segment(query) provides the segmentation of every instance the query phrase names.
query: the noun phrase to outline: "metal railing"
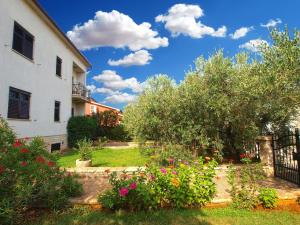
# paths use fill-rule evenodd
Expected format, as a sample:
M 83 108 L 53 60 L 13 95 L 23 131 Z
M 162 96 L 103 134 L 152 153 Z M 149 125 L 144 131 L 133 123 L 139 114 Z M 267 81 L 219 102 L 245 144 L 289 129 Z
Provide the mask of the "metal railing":
M 87 89 L 86 86 L 81 83 L 73 83 L 72 86 L 72 95 L 76 97 L 80 97 L 88 100 L 89 99 L 91 98 L 91 94 L 90 90 Z

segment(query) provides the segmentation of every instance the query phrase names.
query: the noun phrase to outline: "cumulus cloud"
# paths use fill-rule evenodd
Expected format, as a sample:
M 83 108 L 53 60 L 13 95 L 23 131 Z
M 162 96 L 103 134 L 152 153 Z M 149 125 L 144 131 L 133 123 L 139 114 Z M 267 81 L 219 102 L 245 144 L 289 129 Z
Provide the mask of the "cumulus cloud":
M 201 38 L 206 35 L 217 37 L 225 37 L 226 35 L 227 29 L 224 25 L 216 30 L 213 28 L 208 26 L 201 23 L 198 19 L 204 15 L 203 10 L 198 5 L 176 4 L 170 8 L 166 14 L 162 15 L 158 15 L 155 19 L 156 22 L 161 22 L 165 24 L 165 28 L 170 31 L 173 37 L 175 37 L 181 34 L 187 36 L 194 38 Z
M 122 59 L 116 60 L 109 59 L 107 63 L 111 66 L 133 66 L 135 65 L 140 66 L 148 64 L 152 59 L 152 57 L 150 53 L 146 50 L 140 50 L 123 57 Z
M 252 25 L 251 27 L 242 27 L 238 29 L 232 34 L 230 34 L 230 36 L 232 39 L 236 39 L 235 40 L 246 36 L 248 32 L 254 29 Z
M 103 84 L 103 87 L 109 89 L 113 91 L 118 91 L 126 89 L 130 89 L 133 92 L 138 93 L 142 91 L 142 85 L 140 82 L 139 83 L 135 77 L 127 78 L 129 79 L 124 79 L 114 71 L 112 70 L 105 70 L 100 74 L 98 75 L 93 77 L 94 80 Z
M 272 28 L 277 26 L 277 25 L 282 23 L 282 20 L 278 18 L 276 19 L 271 19 L 265 24 L 261 24 L 261 27 Z
M 88 85 L 87 87 L 91 92 L 92 93 L 98 93 L 107 95 L 111 95 L 119 93 L 119 91 L 115 91 L 111 89 L 103 87 L 99 88 L 98 88 L 94 85 Z
M 129 16 L 114 10 L 110 12 L 97 11 L 94 19 L 89 20 L 82 25 L 76 24 L 72 30 L 67 32 L 67 35 L 72 42 L 81 50 L 86 50 L 101 47 L 110 47 L 121 48 L 128 47 L 130 50 L 135 51 L 142 49 L 154 49 L 168 46 L 168 39 L 165 37 L 159 37 L 157 32 L 151 29 L 151 24 L 146 22 L 137 25 Z
M 263 45 L 268 45 L 268 42 L 264 40 L 260 39 L 253 39 L 255 40 L 250 40 L 250 41 L 243 44 L 239 46 L 239 48 L 243 48 L 253 52 L 257 52 L 259 51 L 259 47 Z
M 104 100 L 104 102 L 107 102 L 115 104 L 122 103 L 129 103 L 135 101 L 137 97 L 138 96 L 126 93 L 118 93 L 120 94 L 116 94 L 109 96 L 107 96 Z

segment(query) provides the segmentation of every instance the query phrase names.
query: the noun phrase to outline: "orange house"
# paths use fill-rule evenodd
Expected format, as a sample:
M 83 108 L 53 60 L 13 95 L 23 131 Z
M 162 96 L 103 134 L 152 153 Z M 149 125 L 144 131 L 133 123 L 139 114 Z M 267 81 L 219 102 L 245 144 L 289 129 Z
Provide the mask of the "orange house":
M 102 112 L 111 110 L 117 113 L 119 118 L 119 123 L 121 122 L 123 115 L 122 116 L 122 111 L 119 109 L 104 105 L 97 102 L 92 98 L 91 99 L 91 100 L 85 104 L 85 114 L 86 116 L 90 116 L 94 114 Z

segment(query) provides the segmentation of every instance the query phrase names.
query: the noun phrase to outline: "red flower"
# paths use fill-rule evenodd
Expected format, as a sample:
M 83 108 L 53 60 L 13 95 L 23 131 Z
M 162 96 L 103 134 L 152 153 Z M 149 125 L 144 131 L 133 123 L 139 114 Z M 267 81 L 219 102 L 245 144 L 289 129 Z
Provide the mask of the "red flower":
M 0 174 L 4 172 L 5 171 L 5 167 L 1 165 L 0 166 Z
M 22 161 L 21 164 L 21 166 L 25 167 L 26 165 L 27 167 L 27 162 L 26 161 Z
M 25 148 L 23 148 L 19 151 L 22 153 L 29 153 L 29 150 Z
M 240 158 L 245 158 L 246 156 L 246 154 L 245 153 L 241 153 L 240 156 Z
M 37 158 L 36 156 L 36 160 L 38 163 L 42 163 L 42 164 L 46 162 L 44 158 L 42 156 L 38 156 Z
M 119 191 L 119 195 L 122 197 L 124 197 L 128 194 L 129 190 L 128 189 L 123 187 L 123 189 L 122 187 Z
M 13 145 L 13 147 L 15 147 L 16 148 L 21 146 L 23 144 L 17 139 Z
M 55 166 L 55 162 L 49 161 L 48 164 L 49 167 L 51 167 Z

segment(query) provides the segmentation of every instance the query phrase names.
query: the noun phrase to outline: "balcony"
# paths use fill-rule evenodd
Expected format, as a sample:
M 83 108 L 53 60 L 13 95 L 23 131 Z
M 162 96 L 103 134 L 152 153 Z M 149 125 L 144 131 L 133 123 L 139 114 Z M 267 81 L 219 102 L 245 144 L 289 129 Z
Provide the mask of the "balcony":
M 81 83 L 73 83 L 72 86 L 72 97 L 75 102 L 84 102 L 89 101 L 91 97 L 91 93 L 90 90 L 87 89 L 86 86 Z

